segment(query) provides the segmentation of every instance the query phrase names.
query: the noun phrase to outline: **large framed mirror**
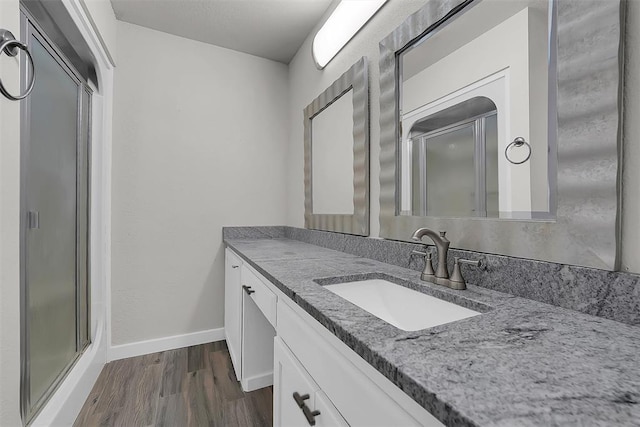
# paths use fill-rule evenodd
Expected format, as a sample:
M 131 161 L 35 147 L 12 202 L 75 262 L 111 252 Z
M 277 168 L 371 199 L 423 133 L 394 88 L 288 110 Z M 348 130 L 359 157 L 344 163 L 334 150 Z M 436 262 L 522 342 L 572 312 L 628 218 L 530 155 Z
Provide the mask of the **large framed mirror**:
M 381 130 L 380 217 L 381 237 L 407 241 L 416 228 L 427 227 L 446 232 L 452 247 L 604 269 L 617 269 L 619 191 L 621 54 L 623 10 L 620 0 L 432 0 L 380 42 L 380 122 Z
M 304 109 L 304 172 L 305 194 L 305 228 L 368 236 L 369 232 L 369 103 L 367 61 L 364 56 Z

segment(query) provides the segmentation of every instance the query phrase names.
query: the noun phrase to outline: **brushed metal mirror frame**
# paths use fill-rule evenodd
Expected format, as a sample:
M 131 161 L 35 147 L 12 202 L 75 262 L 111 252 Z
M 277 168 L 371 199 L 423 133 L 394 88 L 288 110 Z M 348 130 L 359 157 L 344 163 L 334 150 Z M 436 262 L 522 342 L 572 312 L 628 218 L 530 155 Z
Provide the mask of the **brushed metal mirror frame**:
M 622 149 L 621 145 L 623 46 L 624 3 L 620 0 L 607 2 L 578 0 L 556 0 L 557 38 L 557 205 L 555 221 L 529 221 L 482 218 L 451 218 L 400 216 L 398 211 L 400 193 L 399 180 L 399 92 L 400 72 L 396 57 L 416 40 L 445 24 L 451 17 L 470 4 L 472 0 L 429 0 L 424 7 L 409 17 L 380 43 L 380 168 L 380 237 L 398 240 L 409 240 L 413 231 L 421 227 L 447 231 L 452 247 L 532 259 L 611 270 L 619 269 L 621 171 Z
M 369 236 L 369 141 L 370 137 L 369 126 L 369 103 L 367 57 L 362 57 L 304 109 L 304 174 L 305 196 L 305 228 L 346 233 L 365 236 Z M 312 152 L 312 119 L 350 90 L 353 90 L 353 158 L 354 214 L 313 214 Z

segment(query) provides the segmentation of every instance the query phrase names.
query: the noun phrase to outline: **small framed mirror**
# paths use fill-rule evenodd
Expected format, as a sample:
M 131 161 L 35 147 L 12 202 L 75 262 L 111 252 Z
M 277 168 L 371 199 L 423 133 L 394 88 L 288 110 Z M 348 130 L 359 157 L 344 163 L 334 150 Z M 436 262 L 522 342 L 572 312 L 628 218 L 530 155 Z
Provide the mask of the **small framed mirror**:
M 596 268 L 617 269 L 619 240 L 618 213 L 620 140 L 621 30 L 625 12 L 620 1 L 576 0 L 432 0 L 380 42 L 380 148 L 380 237 L 409 241 L 413 231 L 421 226 L 447 232 L 452 247 Z
M 363 57 L 304 109 L 304 126 L 305 228 L 339 232 L 367 236 L 369 232 L 369 109 L 367 60 Z

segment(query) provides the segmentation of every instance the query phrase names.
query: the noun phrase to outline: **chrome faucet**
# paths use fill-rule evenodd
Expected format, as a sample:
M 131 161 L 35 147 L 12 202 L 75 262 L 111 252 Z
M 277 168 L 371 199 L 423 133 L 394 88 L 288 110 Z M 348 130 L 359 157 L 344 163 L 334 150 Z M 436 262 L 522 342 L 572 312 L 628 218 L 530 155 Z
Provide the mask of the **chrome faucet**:
M 420 242 L 425 235 L 430 238 L 436 246 L 437 250 L 438 264 L 435 274 L 435 283 L 443 285 L 448 285 L 449 274 L 447 266 L 447 257 L 450 241 L 445 236 L 447 232 L 441 231 L 439 234 L 432 230 L 427 228 L 420 228 L 415 231 L 412 237 L 413 240 Z M 423 280 L 432 280 L 432 274 L 427 270 L 431 268 L 430 261 L 425 263 L 425 271 L 423 271 L 421 278 Z

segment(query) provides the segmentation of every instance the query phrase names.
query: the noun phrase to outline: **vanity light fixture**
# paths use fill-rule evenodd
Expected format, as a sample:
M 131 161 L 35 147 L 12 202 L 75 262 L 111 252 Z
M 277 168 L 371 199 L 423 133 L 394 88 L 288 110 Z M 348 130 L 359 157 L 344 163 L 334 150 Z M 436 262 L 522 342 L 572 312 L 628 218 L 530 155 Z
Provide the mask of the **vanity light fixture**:
M 342 0 L 337 6 L 315 36 L 312 45 L 312 55 L 316 64 L 319 69 L 323 69 L 331 60 L 371 18 L 382 6 L 388 0 Z

